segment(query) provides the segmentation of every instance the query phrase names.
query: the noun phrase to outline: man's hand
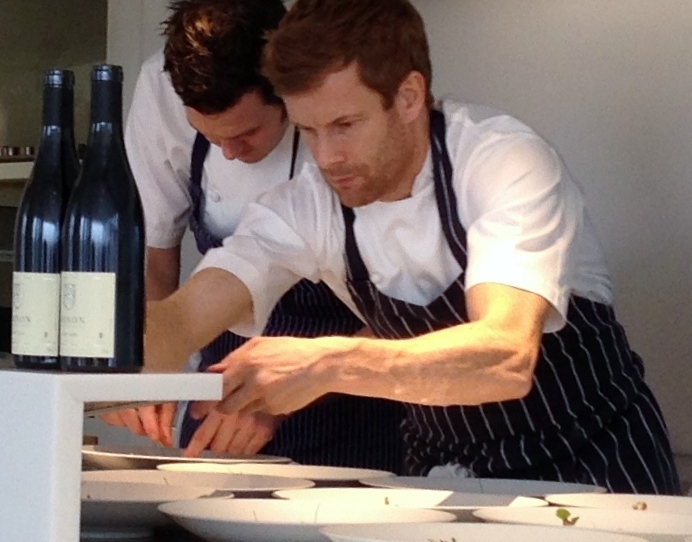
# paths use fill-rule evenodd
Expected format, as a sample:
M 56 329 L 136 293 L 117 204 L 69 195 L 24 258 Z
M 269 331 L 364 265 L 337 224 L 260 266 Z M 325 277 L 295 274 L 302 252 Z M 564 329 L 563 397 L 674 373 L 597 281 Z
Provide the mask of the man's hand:
M 126 427 L 134 434 L 140 436 L 146 436 L 154 442 L 169 447 L 173 447 L 172 427 L 177 408 L 177 403 L 173 402 L 158 405 L 146 406 L 135 409 L 125 409 L 103 414 L 99 417 L 107 424 L 120 427 Z
M 224 373 L 223 398 L 220 402 L 200 402 L 193 404 L 192 413 L 199 419 L 214 409 L 226 413 L 240 412 L 244 413 L 263 412 L 275 415 L 289 414 L 308 405 L 323 395 L 333 391 L 329 386 L 333 378 L 331 374 L 331 357 L 336 351 L 342 355 L 349 352 L 359 343 L 359 339 L 343 337 L 332 337 L 311 339 L 287 337 L 255 337 L 231 353 L 221 362 L 208 368 L 209 372 Z
M 261 413 L 245 414 L 236 413 L 232 414 L 224 414 L 212 409 L 193 436 L 186 450 L 184 455 L 188 457 L 196 457 L 207 448 L 218 454 L 227 453 L 245 455 L 254 455 L 273 438 L 276 427 L 278 427 L 279 419 L 270 415 Z

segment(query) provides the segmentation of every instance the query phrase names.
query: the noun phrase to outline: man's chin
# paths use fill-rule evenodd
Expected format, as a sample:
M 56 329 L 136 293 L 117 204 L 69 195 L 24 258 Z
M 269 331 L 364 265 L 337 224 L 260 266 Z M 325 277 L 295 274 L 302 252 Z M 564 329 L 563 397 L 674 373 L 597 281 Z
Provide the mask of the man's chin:
M 267 157 L 271 150 L 267 152 L 258 151 L 250 152 L 246 154 L 234 157 L 234 160 L 236 160 L 246 164 L 254 164 L 260 162 Z
M 235 159 L 239 161 L 246 164 L 254 164 L 259 162 L 263 160 L 266 156 L 266 154 L 262 156 L 251 155 L 239 157 Z
M 363 194 L 358 194 L 343 192 L 335 191 L 339 199 L 341 204 L 346 207 L 353 208 L 361 207 L 373 203 L 377 199 Z

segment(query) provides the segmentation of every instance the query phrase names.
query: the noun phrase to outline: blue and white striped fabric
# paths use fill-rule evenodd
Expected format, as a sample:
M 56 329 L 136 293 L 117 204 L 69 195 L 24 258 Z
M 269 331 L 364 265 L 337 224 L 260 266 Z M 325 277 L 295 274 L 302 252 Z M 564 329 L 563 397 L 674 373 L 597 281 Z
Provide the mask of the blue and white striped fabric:
M 532 390 L 525 399 L 472 406 L 434 407 L 408 404 L 403 434 L 408 448 L 405 461 L 410 474 L 425 475 L 435 466 L 458 464 L 475 476 L 566 481 L 601 485 L 615 492 L 678 494 L 680 489 L 666 428 L 656 401 L 645 382 L 642 360 L 632 351 L 611 307 L 575 296 L 570 302 L 566 326 L 558 332 L 544 335 L 540 358 L 535 371 Z M 445 121 L 442 113 L 433 111 L 431 130 L 436 197 L 445 236 L 462 272 L 443 294 L 424 307 L 384 296 L 372 283 L 358 249 L 353 231 L 355 216 L 351 208 L 342 207 L 346 225 L 346 252 L 349 289 L 356 304 L 377 336 L 387 338 L 408 338 L 468 321 L 463 287 L 466 262 L 466 234 L 456 213 L 457 205 L 452 182 L 452 169 L 445 143 Z
M 286 418 L 279 427 L 272 441 L 262 449 L 261 453 L 289 457 L 298 463 L 382 469 L 398 473 L 403 471 L 403 443 L 400 427 L 405 414 L 402 404 L 390 401 L 341 395 L 329 395 Z M 322 283 L 315 284 L 305 279 L 285 294 L 273 311 L 263 334 L 269 336 L 313 337 L 331 335 L 350 335 L 363 328 L 363 323 Z M 190 191 L 193 204 L 191 226 L 199 250 L 203 254 L 211 248 L 221 246 L 221 240 L 212 236 L 202 223 L 202 166 L 209 148 L 209 142 L 199 133 L 193 146 Z M 246 342 L 245 338 L 226 331 L 203 350 L 199 370 L 203 370 L 222 359 L 230 352 Z M 186 413 L 181 427 L 180 446 L 188 444 L 200 422 L 194 420 Z M 290 172 L 292 178 L 299 139 L 295 135 Z

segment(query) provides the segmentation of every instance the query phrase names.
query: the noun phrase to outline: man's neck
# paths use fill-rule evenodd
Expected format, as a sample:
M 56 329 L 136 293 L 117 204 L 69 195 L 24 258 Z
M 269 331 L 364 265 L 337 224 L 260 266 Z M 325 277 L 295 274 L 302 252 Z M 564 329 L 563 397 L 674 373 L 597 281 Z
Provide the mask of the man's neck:
M 412 195 L 412 191 L 415 180 L 422 170 L 424 166 L 430 146 L 430 139 L 429 135 L 430 125 L 430 113 L 426 110 L 419 118 L 415 120 L 412 129 L 410 152 L 408 154 L 405 164 L 397 176 L 402 180 L 397 191 L 382 201 L 395 201 L 408 198 Z

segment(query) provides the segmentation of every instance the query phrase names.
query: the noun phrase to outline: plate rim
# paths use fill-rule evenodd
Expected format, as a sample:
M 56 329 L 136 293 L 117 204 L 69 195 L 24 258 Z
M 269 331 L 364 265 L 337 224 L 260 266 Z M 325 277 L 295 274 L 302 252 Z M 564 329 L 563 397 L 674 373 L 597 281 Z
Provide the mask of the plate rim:
M 250 463 L 287 464 L 291 462 L 290 458 L 282 456 L 276 456 L 264 454 L 257 454 L 253 456 L 243 456 L 243 458 L 219 457 L 198 457 L 192 458 L 150 455 L 138 453 L 129 453 L 122 451 L 112 451 L 96 450 L 101 445 L 82 445 L 82 455 L 101 457 L 108 457 L 139 460 L 147 460 L 165 462 L 187 463 L 191 462 L 204 463 L 218 463 L 227 464 Z M 142 450 L 149 448 L 145 446 L 131 446 L 130 449 Z M 108 446 L 108 448 L 120 448 L 127 449 L 127 446 Z M 160 448 L 152 446 L 152 450 L 156 450 Z
M 304 468 L 307 472 L 310 468 L 322 469 L 324 470 L 333 469 L 344 473 L 344 476 L 316 476 L 306 472 L 297 477 L 321 482 L 330 481 L 360 481 L 365 476 L 364 479 L 373 478 L 386 478 L 395 477 L 394 473 L 386 470 L 339 466 L 317 465 L 311 465 L 291 463 L 261 462 L 244 461 L 240 462 L 221 464 L 232 469 L 236 468 L 240 470 L 244 466 L 251 466 L 259 468 L 280 469 L 286 467 L 300 470 Z M 171 472 L 185 472 L 184 466 L 197 465 L 206 465 L 212 462 L 207 461 L 200 461 L 192 462 L 186 461 L 180 462 L 176 461 L 161 464 L 157 466 L 157 469 Z M 228 471 L 227 474 L 247 474 L 264 476 L 265 474 L 250 472 L 234 472 Z M 269 473 L 268 476 L 291 477 L 295 476 L 285 476 L 278 474 Z M 373 474 L 370 476 L 364 475 L 365 472 Z M 352 476 L 346 476 L 350 470 Z M 180 470 L 176 469 L 175 466 L 181 466 Z
M 493 483 L 540 484 L 571 486 L 575 488 L 580 487 L 585 489 L 581 492 L 577 491 L 570 491 L 569 493 L 581 493 L 602 494 L 607 492 L 606 488 L 601 486 L 586 484 L 575 482 L 565 482 L 542 480 L 530 480 L 503 478 L 488 478 L 436 477 L 400 476 L 395 476 L 391 477 L 383 477 L 375 479 L 369 478 L 358 480 L 361 484 L 371 487 L 378 487 L 392 489 L 404 488 L 423 489 L 445 489 L 443 488 L 425 488 L 415 485 L 400 485 L 397 483 L 407 480 L 438 480 L 442 481 L 451 480 L 471 480 L 478 481 L 481 485 L 481 490 L 483 481 L 489 481 Z M 520 496 L 543 498 L 548 492 L 534 493 L 530 492 L 514 493 L 502 493 L 495 491 L 487 493 L 480 491 L 484 494 L 512 494 Z M 392 482 L 397 485 L 383 485 L 388 481 Z M 459 493 L 466 493 L 462 491 L 450 490 Z M 551 493 L 568 493 L 563 492 L 554 491 Z
M 319 523 L 298 523 L 250 520 L 233 520 L 203 517 L 199 514 L 188 514 L 178 513 L 174 514 L 166 511 L 167 508 L 184 507 L 188 505 L 193 504 L 200 506 L 215 502 L 223 501 L 223 498 L 208 498 L 206 499 L 200 499 L 184 500 L 165 503 L 158 506 L 159 511 L 167 515 L 176 522 L 177 517 L 185 519 L 209 521 L 226 525 L 239 525 L 268 526 L 277 527 L 286 526 L 290 527 L 297 526 L 309 526 L 318 527 L 322 525 L 336 525 L 341 523 L 336 522 L 327 524 Z M 281 499 L 260 499 L 234 498 L 233 505 L 240 505 L 252 503 L 257 504 L 257 502 L 262 500 L 276 504 L 278 506 L 284 506 L 286 502 L 296 504 L 300 502 Z M 456 516 L 450 512 L 427 509 L 416 509 L 418 512 L 434 514 L 440 519 L 439 523 L 450 523 L 456 521 Z M 388 509 L 406 512 L 410 512 L 410 510 L 394 507 Z M 435 521 L 431 521 L 411 522 L 414 523 L 435 523 Z M 362 505 L 363 509 L 372 509 L 371 505 Z M 384 504 L 382 508 L 387 509 Z

